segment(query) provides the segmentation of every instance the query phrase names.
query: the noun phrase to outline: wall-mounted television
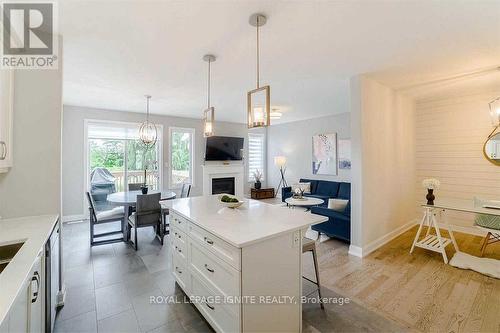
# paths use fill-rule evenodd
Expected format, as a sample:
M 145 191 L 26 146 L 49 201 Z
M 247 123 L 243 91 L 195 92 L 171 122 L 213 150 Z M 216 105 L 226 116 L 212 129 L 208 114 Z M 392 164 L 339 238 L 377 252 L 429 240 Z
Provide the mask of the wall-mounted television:
M 238 160 L 242 160 L 242 151 L 244 143 L 244 138 L 234 137 L 216 136 L 212 136 L 207 138 L 206 142 L 206 146 L 205 161 L 219 161 Z

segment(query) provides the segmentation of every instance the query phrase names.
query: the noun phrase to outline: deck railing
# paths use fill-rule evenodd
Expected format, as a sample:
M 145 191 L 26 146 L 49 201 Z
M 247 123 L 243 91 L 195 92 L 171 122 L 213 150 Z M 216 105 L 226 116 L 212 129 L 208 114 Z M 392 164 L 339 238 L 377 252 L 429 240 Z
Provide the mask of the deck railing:
M 127 184 L 134 183 L 144 183 L 144 170 L 135 170 L 131 171 L 127 171 L 128 180 L 127 178 Z M 124 188 L 124 182 L 125 172 L 121 171 L 116 172 L 110 172 L 115 178 L 115 187 L 117 192 L 125 191 L 129 188 Z M 159 181 L 157 172 L 151 172 L 147 172 L 146 182 L 150 189 L 154 190 L 158 190 Z

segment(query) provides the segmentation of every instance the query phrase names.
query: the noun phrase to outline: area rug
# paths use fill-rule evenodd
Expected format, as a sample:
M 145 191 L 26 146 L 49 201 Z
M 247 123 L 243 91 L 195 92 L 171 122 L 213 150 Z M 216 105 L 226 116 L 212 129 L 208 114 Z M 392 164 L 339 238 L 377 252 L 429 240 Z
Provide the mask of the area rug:
M 494 278 L 500 279 L 500 260 L 493 259 L 487 258 L 482 258 L 474 256 L 461 252 L 456 252 L 452 259 L 450 261 L 450 265 L 458 268 L 465 269 L 469 269 Z

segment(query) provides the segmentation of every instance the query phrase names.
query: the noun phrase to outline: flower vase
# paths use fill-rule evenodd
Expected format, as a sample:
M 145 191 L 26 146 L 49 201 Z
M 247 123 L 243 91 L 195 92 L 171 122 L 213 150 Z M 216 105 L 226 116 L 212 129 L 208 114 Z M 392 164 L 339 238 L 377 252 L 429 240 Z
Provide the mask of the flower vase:
M 143 195 L 144 193 L 144 195 L 148 193 L 148 187 L 147 185 L 143 185 L 142 187 L 141 185 L 141 191 Z
M 433 189 L 428 189 L 427 188 L 428 192 L 426 196 L 427 201 L 427 205 L 434 205 L 435 194 L 434 196 L 433 191 Z
M 257 189 L 261 189 L 261 183 L 262 182 L 258 181 L 256 183 L 255 181 L 254 188 Z

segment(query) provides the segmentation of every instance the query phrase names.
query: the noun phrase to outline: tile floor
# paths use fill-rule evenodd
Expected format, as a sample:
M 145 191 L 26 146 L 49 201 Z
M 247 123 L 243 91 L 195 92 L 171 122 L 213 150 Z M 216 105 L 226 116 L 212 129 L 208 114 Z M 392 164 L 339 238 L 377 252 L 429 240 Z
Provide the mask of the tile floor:
M 155 239 L 152 227 L 139 229 L 139 249 L 137 253 L 129 244 L 119 243 L 89 247 L 89 226 L 88 221 L 77 223 L 65 224 L 63 230 L 63 255 L 67 293 L 65 305 L 57 314 L 55 332 L 213 332 L 211 328 L 192 304 L 187 303 L 173 304 L 150 304 L 150 296 L 165 296 L 176 295 L 182 299 L 183 293 L 176 284 L 170 271 L 170 250 L 168 246 L 163 246 Z M 354 303 L 342 305 L 329 304 L 323 312 L 317 304 L 305 304 L 303 308 L 303 322 L 304 332 L 352 332 L 367 331 L 402 332 L 404 328 Z M 325 297 L 340 296 L 329 290 L 322 288 Z M 310 256 L 303 260 L 312 265 Z M 119 226 L 107 224 L 106 229 Z M 305 293 L 309 290 L 310 286 L 304 286 Z M 168 237 L 164 240 L 168 245 Z

